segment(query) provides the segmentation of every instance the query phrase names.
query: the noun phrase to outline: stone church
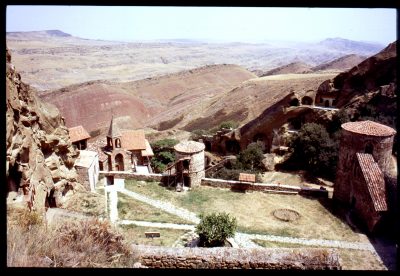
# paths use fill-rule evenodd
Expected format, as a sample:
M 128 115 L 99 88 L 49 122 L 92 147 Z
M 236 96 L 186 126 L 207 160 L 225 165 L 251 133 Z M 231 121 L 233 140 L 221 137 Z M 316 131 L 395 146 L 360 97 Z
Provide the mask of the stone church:
M 390 127 L 371 121 L 361 121 L 359 122 L 349 122 L 342 125 L 342 134 L 340 144 L 339 157 L 333 196 L 333 200 L 349 208 L 350 213 L 356 216 L 361 223 L 368 228 L 369 232 L 374 232 L 379 224 L 389 215 L 391 206 L 394 206 L 393 199 L 390 195 L 396 190 L 397 185 L 396 181 L 389 181 L 396 178 L 393 172 L 395 164 L 392 155 L 393 142 L 396 131 Z
M 100 170 L 109 171 L 124 171 L 148 173 L 152 173 L 152 169 L 150 165 L 151 159 L 154 155 L 150 144 L 146 138 L 143 130 L 121 130 L 113 116 L 112 118 L 106 138 L 105 145 L 98 146 L 94 146 L 99 154 Z

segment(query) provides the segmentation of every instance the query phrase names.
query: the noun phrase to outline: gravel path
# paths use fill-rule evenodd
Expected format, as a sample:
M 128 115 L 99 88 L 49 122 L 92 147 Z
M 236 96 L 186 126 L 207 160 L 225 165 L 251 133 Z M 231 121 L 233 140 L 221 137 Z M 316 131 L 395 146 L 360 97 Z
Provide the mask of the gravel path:
M 256 239 L 277 242 L 306 245 L 317 246 L 362 250 L 367 250 L 372 252 L 376 252 L 374 248 L 370 243 L 352 242 L 333 240 L 309 239 L 269 235 L 249 234 L 237 232 L 234 237 L 234 241 L 239 247 L 254 248 L 262 248 L 262 246 L 256 244 L 251 240 Z M 174 205 L 147 197 L 137 193 L 124 189 L 110 189 L 110 218 L 115 221 L 118 220 L 117 207 L 117 191 L 133 198 L 151 205 L 164 211 L 192 222 L 197 225 L 200 220 L 196 215 L 196 214 L 182 208 L 175 207 Z M 167 223 L 159 223 L 140 221 L 133 221 L 124 220 L 117 222 L 121 224 L 133 224 L 141 226 L 190 230 L 194 230 L 194 225 L 177 224 Z

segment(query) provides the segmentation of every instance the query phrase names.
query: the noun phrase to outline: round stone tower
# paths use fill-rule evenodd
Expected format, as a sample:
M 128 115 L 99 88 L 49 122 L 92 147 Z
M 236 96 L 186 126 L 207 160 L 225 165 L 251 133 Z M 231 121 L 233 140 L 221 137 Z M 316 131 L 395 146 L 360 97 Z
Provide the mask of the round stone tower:
M 366 153 L 371 154 L 384 175 L 390 171 L 392 164 L 392 149 L 394 136 L 396 132 L 393 128 L 371 121 L 361 121 L 359 122 L 350 122 L 342 124 L 342 130 L 339 154 L 333 198 L 340 201 L 350 204 L 350 193 L 352 180 L 354 176 L 355 167 L 357 160 L 356 153 Z
M 188 186 L 199 186 L 201 183 L 201 179 L 205 177 L 205 171 L 204 154 L 205 144 L 193 141 L 184 141 L 174 146 L 177 164 L 176 172 L 178 177 L 181 174 L 188 178 L 189 184 Z

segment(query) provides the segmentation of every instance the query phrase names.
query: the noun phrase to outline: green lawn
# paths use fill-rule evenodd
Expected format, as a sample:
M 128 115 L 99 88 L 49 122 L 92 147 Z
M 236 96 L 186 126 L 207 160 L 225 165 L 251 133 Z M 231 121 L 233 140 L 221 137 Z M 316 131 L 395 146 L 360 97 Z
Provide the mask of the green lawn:
M 194 224 L 189 221 L 180 218 L 172 214 L 170 214 L 152 206 L 142 202 L 134 199 L 121 193 L 118 193 L 118 214 L 120 219 L 133 220 L 145 221 L 152 222 L 158 222 L 182 224 Z
M 125 240 L 132 243 L 137 244 L 151 245 L 158 246 L 171 246 L 183 235 L 190 231 L 184 230 L 169 229 L 161 228 L 145 227 L 133 225 L 118 225 L 118 231 L 123 235 Z M 160 237 L 148 238 L 145 237 L 145 232 L 160 232 Z
M 269 234 L 296 237 L 319 239 L 325 239 L 355 241 L 365 241 L 368 239 L 363 235 L 357 234 L 345 223 L 328 210 L 316 199 L 311 199 L 296 195 L 287 195 L 271 194 L 259 192 L 243 193 L 233 192 L 227 189 L 221 189 L 202 186 L 194 188 L 190 191 L 177 193 L 174 189 L 168 189 L 155 182 L 144 182 L 139 183 L 131 180 L 127 180 L 125 185 L 127 189 L 150 197 L 156 199 L 168 202 L 178 207 L 185 208 L 197 214 L 224 211 L 236 217 L 238 222 L 238 230 L 249 233 Z M 300 218 L 296 221 L 292 222 L 284 222 L 277 219 L 272 215 L 273 210 L 281 208 L 286 208 L 295 210 L 300 214 Z

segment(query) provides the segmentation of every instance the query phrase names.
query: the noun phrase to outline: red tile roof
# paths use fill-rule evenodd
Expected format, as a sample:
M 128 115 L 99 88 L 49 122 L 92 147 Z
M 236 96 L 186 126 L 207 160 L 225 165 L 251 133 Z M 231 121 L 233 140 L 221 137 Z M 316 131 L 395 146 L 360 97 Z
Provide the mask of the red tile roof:
M 342 128 L 348 131 L 360 134 L 368 135 L 373 136 L 391 136 L 396 134 L 396 132 L 393 128 L 371 121 L 360 121 L 358 122 L 350 122 L 342 124 Z
M 253 182 L 254 184 L 255 180 L 255 175 L 253 174 L 240 173 L 239 176 L 239 181 L 249 182 Z
M 146 150 L 146 148 L 145 135 L 143 130 L 129 130 L 122 132 L 121 143 L 122 148 L 126 149 L 127 150 Z
M 146 147 L 146 149 L 141 151 L 141 155 L 144 156 L 154 156 L 154 154 L 150 144 L 147 139 L 145 139 Z
M 91 137 L 88 133 L 83 127 L 84 126 L 80 125 L 75 127 L 69 128 L 69 136 L 72 143 L 83 140 L 91 138 Z
M 373 158 L 372 154 L 361 153 L 357 153 L 357 158 L 363 174 L 365 180 L 367 184 L 368 190 L 373 202 L 376 211 L 386 211 L 387 209 L 386 194 L 384 176 L 378 165 Z

